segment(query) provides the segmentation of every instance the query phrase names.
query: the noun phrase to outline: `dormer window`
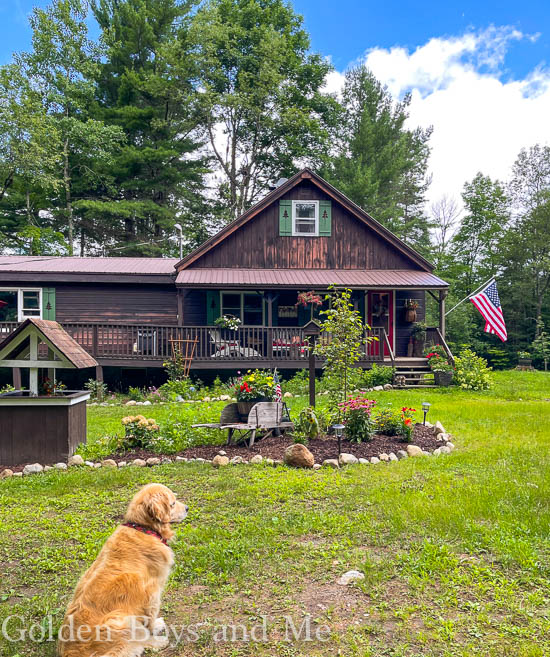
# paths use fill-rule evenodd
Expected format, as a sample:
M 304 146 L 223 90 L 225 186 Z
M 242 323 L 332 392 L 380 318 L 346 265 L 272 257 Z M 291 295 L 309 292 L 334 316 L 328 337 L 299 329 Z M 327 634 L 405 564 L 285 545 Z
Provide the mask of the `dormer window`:
M 292 201 L 292 236 L 319 236 L 319 201 Z

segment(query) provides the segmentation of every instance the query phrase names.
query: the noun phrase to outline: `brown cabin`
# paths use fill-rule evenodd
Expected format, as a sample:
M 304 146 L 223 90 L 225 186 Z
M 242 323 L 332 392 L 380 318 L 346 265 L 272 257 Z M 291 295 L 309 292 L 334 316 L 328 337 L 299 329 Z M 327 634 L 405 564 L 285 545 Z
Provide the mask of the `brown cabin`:
M 444 310 L 448 284 L 433 274 L 433 265 L 311 170 L 305 169 L 288 180 L 182 260 L 155 258 L 94 258 L 31 256 L 0 256 L 0 340 L 29 317 L 57 320 L 99 363 L 97 376 L 102 377 L 102 367 L 159 368 L 175 349 L 192 350 L 194 370 L 232 370 L 254 366 L 294 369 L 306 366 L 309 345 L 302 328 L 324 308 L 298 305 L 298 293 L 312 291 L 323 297 L 330 285 L 351 288 L 355 306 L 368 326 L 365 333 L 377 339 L 365 345 L 361 365 L 383 362 L 407 368 L 416 363 L 411 351 L 413 322 L 425 319 L 426 293 L 439 302 L 440 324 L 429 329 L 428 340 L 445 346 Z M 221 316 L 237 319 L 237 330 L 218 325 Z M 416 312 L 407 312 L 411 301 L 417 304 Z

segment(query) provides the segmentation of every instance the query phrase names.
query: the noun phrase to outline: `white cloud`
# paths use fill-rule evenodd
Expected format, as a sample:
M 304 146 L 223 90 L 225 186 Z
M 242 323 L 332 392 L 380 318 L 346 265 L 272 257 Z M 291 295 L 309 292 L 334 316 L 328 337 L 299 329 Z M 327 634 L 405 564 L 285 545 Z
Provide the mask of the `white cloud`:
M 495 178 L 508 179 L 512 165 L 520 149 L 539 143 L 550 144 L 550 70 L 540 66 L 520 80 L 506 79 L 505 57 L 511 42 L 522 40 L 534 41 L 539 35 L 526 35 L 511 27 L 492 27 L 481 32 L 470 32 L 458 37 L 434 38 L 411 52 L 403 47 L 374 48 L 367 51 L 362 59 L 380 81 L 386 84 L 394 97 L 401 97 L 407 92 L 412 93 L 409 126 L 433 126 L 430 165 L 433 181 L 429 191 L 429 202 L 447 194 L 459 198 L 464 182 L 472 179 L 479 170 Z M 342 73 L 332 73 L 326 88 L 335 92 L 343 83 Z

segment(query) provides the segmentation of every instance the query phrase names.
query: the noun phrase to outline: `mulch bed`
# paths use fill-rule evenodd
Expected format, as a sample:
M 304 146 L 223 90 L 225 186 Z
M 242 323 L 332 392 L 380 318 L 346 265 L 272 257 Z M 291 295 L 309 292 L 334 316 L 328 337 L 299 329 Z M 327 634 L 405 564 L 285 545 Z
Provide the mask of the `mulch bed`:
M 260 439 L 250 448 L 243 446 L 201 446 L 189 448 L 180 452 L 168 456 L 173 459 L 177 456 L 189 458 L 202 458 L 211 460 L 222 448 L 229 458 L 239 455 L 248 460 L 254 455 L 259 454 L 263 457 L 275 460 L 282 460 L 286 448 L 294 442 L 290 434 L 277 437 L 273 436 L 265 439 Z M 358 458 L 368 458 L 384 453 L 396 452 L 406 448 L 407 443 L 397 436 L 376 435 L 371 442 L 356 444 L 342 439 L 342 451 L 353 454 Z M 324 460 L 338 458 L 337 439 L 333 436 L 326 436 L 308 441 L 308 448 L 313 454 L 317 463 L 322 463 Z M 433 435 L 433 430 L 420 424 L 416 424 L 414 428 L 411 442 L 426 451 L 432 451 L 441 445 Z M 145 460 L 150 457 L 162 457 L 157 453 L 146 450 L 137 450 L 130 452 L 113 454 L 107 457 L 117 462 L 124 461 L 129 462 L 137 458 Z M 9 468 L 16 473 L 22 471 L 26 463 L 14 465 L 0 465 L 0 472 L 5 468 Z

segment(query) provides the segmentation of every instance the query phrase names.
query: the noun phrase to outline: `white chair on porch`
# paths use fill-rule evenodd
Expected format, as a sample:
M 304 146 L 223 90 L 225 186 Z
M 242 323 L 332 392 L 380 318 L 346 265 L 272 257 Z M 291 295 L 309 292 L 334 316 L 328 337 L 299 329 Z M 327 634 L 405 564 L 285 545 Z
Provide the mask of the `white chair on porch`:
M 209 334 L 212 344 L 214 345 L 215 351 L 210 357 L 215 358 L 261 357 L 263 355 L 256 350 L 250 347 L 245 347 L 241 346 L 240 341 L 236 338 L 226 339 L 222 338 L 221 332 L 216 329 L 209 330 Z

